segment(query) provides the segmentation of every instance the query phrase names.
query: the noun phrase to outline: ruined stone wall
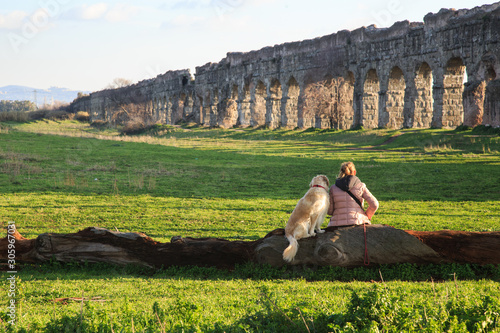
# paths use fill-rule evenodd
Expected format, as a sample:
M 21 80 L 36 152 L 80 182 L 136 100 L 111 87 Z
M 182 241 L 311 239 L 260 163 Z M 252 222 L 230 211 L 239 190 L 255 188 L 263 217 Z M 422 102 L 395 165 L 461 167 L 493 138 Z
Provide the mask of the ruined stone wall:
M 121 123 L 139 117 L 148 122 L 157 122 L 173 124 L 182 119 L 194 119 L 193 108 L 194 84 L 189 70 L 176 70 L 167 72 L 152 79 L 145 80 L 129 86 L 99 91 L 92 93 L 88 96 L 77 99 L 70 106 L 73 111 L 88 111 L 91 121 L 102 120 L 112 123 Z
M 156 121 L 174 123 L 182 119 L 209 126 L 250 126 L 287 127 L 350 128 L 360 125 L 366 128 L 437 127 L 453 127 L 464 123 L 470 126 L 485 124 L 500 126 L 499 114 L 500 106 L 500 2 L 467 10 L 442 10 L 438 13 L 425 15 L 424 22 L 412 23 L 407 21 L 395 23 L 391 28 L 363 27 L 353 31 L 343 31 L 311 40 L 283 44 L 245 53 L 230 53 L 218 63 L 210 63 L 196 68 L 195 81 L 191 83 L 188 71 L 168 72 L 162 76 L 134 85 L 131 91 L 141 91 L 139 95 L 147 103 Z M 95 118 L 109 118 L 116 110 L 112 103 L 114 91 L 102 91 L 90 95 L 90 108 Z M 315 103 L 318 85 L 328 85 L 331 102 Z

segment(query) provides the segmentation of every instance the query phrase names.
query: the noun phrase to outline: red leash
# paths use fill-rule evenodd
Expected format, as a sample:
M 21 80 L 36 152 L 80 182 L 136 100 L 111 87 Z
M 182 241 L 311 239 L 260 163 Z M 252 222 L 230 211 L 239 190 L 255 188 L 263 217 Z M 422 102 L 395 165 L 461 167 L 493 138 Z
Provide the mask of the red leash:
M 368 252 L 367 243 L 366 227 L 366 223 L 363 224 L 364 228 L 364 238 L 365 246 L 364 261 L 364 265 L 367 266 L 370 264 Z

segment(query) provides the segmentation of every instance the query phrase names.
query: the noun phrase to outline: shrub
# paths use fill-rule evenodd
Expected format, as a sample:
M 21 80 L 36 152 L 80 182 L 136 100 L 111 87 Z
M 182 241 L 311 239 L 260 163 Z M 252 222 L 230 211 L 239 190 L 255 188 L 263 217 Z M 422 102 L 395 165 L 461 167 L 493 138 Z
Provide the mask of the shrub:
M 50 120 L 64 120 L 73 119 L 74 115 L 74 114 L 61 109 L 57 109 L 55 110 L 47 110 L 45 117 Z
M 463 124 L 458 126 L 455 129 L 455 131 L 459 132 L 463 131 L 467 131 L 472 129 L 471 127 Z
M 358 125 L 354 126 L 349 130 L 353 131 L 363 131 L 365 130 L 363 126 L 358 124 Z
M 0 133 L 8 133 L 10 129 L 10 127 L 5 125 L 0 122 Z
M 43 110 L 35 110 L 37 111 L 32 111 L 28 113 L 29 120 L 33 121 L 40 120 L 45 118 L 45 111 Z
M 474 127 L 472 131 L 473 134 L 486 135 L 499 135 L 500 137 L 500 128 L 496 128 L 492 126 L 488 125 L 480 125 L 475 127 Z
M 39 120 L 43 119 L 56 120 L 66 120 L 74 118 L 74 114 L 70 113 L 65 110 L 61 109 L 52 109 L 54 110 L 46 109 L 40 109 L 36 111 L 29 112 L 28 117 L 29 115 L 29 120 Z
M 78 111 L 75 116 L 75 119 L 82 122 L 88 122 L 90 119 L 89 113 L 84 111 Z
M 103 128 L 108 127 L 109 123 L 107 121 L 98 119 L 98 120 L 93 121 L 91 124 L 92 127 L 99 128 Z
M 19 122 L 26 122 L 29 120 L 28 113 L 23 111 L 10 111 L 6 112 L 0 112 L 0 121 L 4 122 L 8 121 Z
M 150 124 L 145 123 L 142 119 L 138 118 L 134 118 L 126 122 L 124 127 L 119 132 L 123 135 L 133 135 L 142 134 L 146 132 L 155 126 Z
M 309 133 L 313 132 L 311 133 L 321 132 L 321 129 L 314 127 L 310 127 L 306 129 L 305 128 L 304 133 Z

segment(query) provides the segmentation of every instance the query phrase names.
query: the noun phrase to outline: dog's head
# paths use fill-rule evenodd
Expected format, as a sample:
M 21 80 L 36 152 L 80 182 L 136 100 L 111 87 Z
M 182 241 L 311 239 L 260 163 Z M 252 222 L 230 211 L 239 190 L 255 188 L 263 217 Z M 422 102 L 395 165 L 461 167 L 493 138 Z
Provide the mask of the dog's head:
M 330 185 L 328 177 L 324 175 L 316 175 L 312 180 L 309 186 L 312 187 L 315 185 L 319 185 L 325 187 L 328 191 L 328 189 Z

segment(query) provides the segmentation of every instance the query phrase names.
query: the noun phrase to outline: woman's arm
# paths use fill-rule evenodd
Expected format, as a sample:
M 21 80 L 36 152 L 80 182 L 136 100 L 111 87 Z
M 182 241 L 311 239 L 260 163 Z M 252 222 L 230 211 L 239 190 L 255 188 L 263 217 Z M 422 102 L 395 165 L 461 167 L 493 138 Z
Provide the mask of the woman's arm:
M 363 193 L 362 197 L 367 201 L 368 205 L 368 207 L 365 213 L 370 220 L 373 216 L 379 207 L 379 203 L 378 201 L 371 193 L 366 187 Z

